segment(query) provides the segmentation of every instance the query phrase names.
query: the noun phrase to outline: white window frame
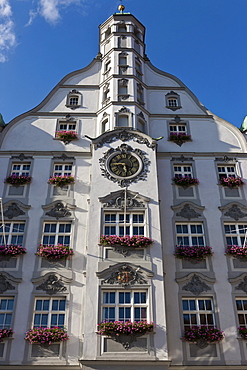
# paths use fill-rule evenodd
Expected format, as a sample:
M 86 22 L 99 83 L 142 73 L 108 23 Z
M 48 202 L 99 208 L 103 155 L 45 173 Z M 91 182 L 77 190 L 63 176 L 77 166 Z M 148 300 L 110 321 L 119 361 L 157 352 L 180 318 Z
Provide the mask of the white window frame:
M 77 122 L 75 121 L 63 121 L 59 120 L 58 123 L 57 127 L 57 131 L 70 131 L 77 132 Z
M 169 130 L 170 134 L 175 133 L 187 134 L 187 127 L 186 123 L 181 123 L 177 124 L 176 122 L 170 122 L 169 125 Z
M 5 224 L 5 228 L 4 226 L 5 232 L 6 244 L 8 245 L 12 244 L 15 245 L 19 245 L 23 246 L 24 242 L 24 238 L 25 232 L 26 222 L 24 221 L 6 221 Z M 0 240 L 1 240 L 0 244 L 3 245 L 4 243 L 3 226 L 1 223 L 0 228 Z M 23 237 L 18 239 L 20 242 L 16 243 L 12 242 L 13 238 L 17 238 L 19 237 Z M 23 230 L 20 231 L 19 227 L 21 227 L 18 225 L 24 225 Z M 23 240 L 20 241 L 20 239 L 21 239 Z M 9 229 L 9 230 L 7 229 L 8 227 Z
M 235 297 L 235 307 L 237 315 L 238 322 L 238 326 L 241 327 L 247 327 L 247 297 Z M 237 305 L 237 301 L 241 301 L 238 303 Z M 241 310 L 240 308 L 241 305 Z
M 198 298 L 190 297 L 182 297 L 182 301 L 183 323 L 184 330 L 185 328 L 189 328 L 192 326 L 210 326 L 214 327 L 216 323 L 215 318 L 215 316 L 214 301 L 212 297 L 202 297 Z M 207 304 L 204 302 L 209 301 L 212 309 L 208 309 Z M 187 304 L 188 309 L 185 309 L 184 304 L 185 301 L 188 301 Z M 186 320 L 185 322 L 185 317 L 189 317 Z M 199 305 L 203 305 L 204 309 Z M 186 323 L 189 321 L 191 323 Z
M 166 108 L 170 109 L 175 111 L 176 110 L 181 108 L 180 96 L 176 92 L 172 91 L 165 95 L 166 103 Z
M 116 235 L 123 236 L 124 232 L 119 231 L 124 229 L 124 219 L 122 222 L 122 218 L 124 218 L 124 213 L 122 212 L 105 211 L 104 213 L 103 228 L 103 234 L 106 235 Z M 145 212 L 141 212 L 135 211 L 131 212 L 127 211 L 126 216 L 128 217 L 126 224 L 126 235 L 127 235 L 131 236 L 136 235 L 146 236 L 147 230 L 145 216 L 146 218 Z M 144 230 L 144 235 L 142 233 L 136 234 L 134 234 L 134 227 L 143 228 Z M 143 222 L 134 222 L 134 216 L 135 216 L 140 214 L 143 218 Z M 112 233 L 106 234 L 106 227 L 110 227 L 115 228 L 116 233 Z M 115 221 L 106 221 L 106 215 L 111 215 L 115 216 Z
M 66 327 L 66 314 L 67 302 L 66 297 L 56 297 L 40 296 L 35 297 L 35 298 L 33 314 L 32 323 L 32 327 L 40 327 L 51 328 L 55 326 L 62 328 Z M 63 317 L 63 325 L 59 325 L 59 324 L 58 320 L 56 324 L 52 324 L 52 316 L 54 315 L 62 315 Z M 60 309 L 54 310 L 52 306 L 54 301 L 63 301 L 64 303 L 64 309 L 62 310 Z M 42 326 L 42 317 L 39 321 L 39 324 L 35 322 L 36 315 L 41 315 L 47 316 L 47 325 Z M 37 301 L 42 301 L 42 307 L 44 307 L 44 301 L 49 301 L 49 308 L 45 310 L 46 309 L 37 309 L 36 304 L 37 306 Z
M 73 163 L 54 163 L 53 176 L 68 176 L 72 175 L 73 171 Z M 58 165 L 61 168 L 59 169 L 58 170 Z
M 30 176 L 31 170 L 31 163 L 29 162 L 20 163 L 18 162 L 13 162 L 11 166 L 11 175 L 24 176 Z M 15 167 L 20 167 L 18 168 L 13 168 Z M 26 167 L 28 168 L 25 168 Z
M 15 296 L 1 296 L 0 299 L 0 313 L 1 317 L 4 315 L 3 323 L 0 323 L 0 329 L 9 328 L 13 328 L 13 317 L 15 306 Z M 13 301 L 12 304 L 7 303 L 7 307 L 3 308 L 3 301 L 5 301 L 5 300 L 9 301 Z M 8 319 L 7 321 L 7 317 L 10 317 L 9 321 Z M 9 306 L 9 310 L 8 308 Z M 10 322 L 7 322 L 8 321 Z
M 176 233 L 176 244 L 179 246 L 206 246 L 205 241 L 205 235 L 204 226 L 202 222 L 188 223 L 178 222 L 177 221 L 175 225 Z M 183 232 L 183 230 L 180 233 L 178 230 L 178 225 L 179 227 L 180 225 L 182 230 L 183 226 L 187 226 L 188 232 Z M 203 232 L 199 233 L 197 229 L 196 232 L 193 232 L 192 228 L 197 228 L 197 226 L 199 227 L 200 226 Z M 184 243 L 179 239 L 185 239 L 183 238 L 188 238 L 188 243 Z M 195 243 L 195 239 L 199 240 L 197 239 L 199 238 L 203 239 L 198 243 Z
M 78 91 L 74 89 L 68 93 L 66 102 L 66 106 L 72 109 L 75 109 L 81 106 L 82 104 L 82 94 Z M 77 104 L 71 103 L 71 99 L 77 99 Z
M 72 238 L 72 222 L 65 222 L 67 221 L 59 222 L 45 221 L 43 222 L 42 235 L 41 244 L 44 245 L 55 245 L 59 244 L 71 246 Z M 69 232 L 59 231 L 60 225 L 70 225 L 70 230 Z M 46 225 L 56 225 L 55 231 L 53 231 L 45 232 Z M 54 237 L 54 243 L 45 243 L 44 240 L 45 237 L 51 238 L 49 237 Z M 69 243 L 60 242 L 61 239 L 59 238 L 66 238 L 64 237 L 69 237 Z
M 193 178 L 193 169 L 191 164 L 174 164 L 173 169 L 175 178 L 176 177 L 184 176 L 188 177 Z
M 118 289 L 114 290 L 102 289 L 101 294 L 101 316 L 102 320 L 109 321 L 139 321 L 145 320 L 148 322 L 150 321 L 149 304 L 149 295 L 148 289 Z M 135 293 L 140 294 L 145 292 L 146 298 L 145 303 L 135 303 L 134 301 Z M 119 298 L 120 294 L 124 295 L 126 293 L 130 293 L 130 303 L 121 303 Z M 104 302 L 104 298 L 106 293 L 115 294 L 115 302 L 113 303 L 108 302 Z M 140 313 L 140 318 L 136 319 L 135 312 L 135 308 L 144 308 L 146 312 L 145 319 Z M 130 308 L 130 317 L 126 317 L 124 312 L 124 317 L 120 316 L 119 311 L 120 308 Z M 109 315 L 104 314 L 104 308 L 115 308 L 115 313 L 114 317 L 109 317 Z
M 235 223 L 231 223 L 225 222 L 224 224 L 224 228 L 226 244 L 230 246 L 233 245 L 243 246 L 244 242 L 247 244 L 247 240 L 245 241 L 245 236 L 247 232 L 247 223 L 240 223 L 242 222 Z M 236 243 L 228 243 L 227 239 L 229 239 L 229 238 L 233 239 L 234 238 L 236 239 Z M 229 231 L 225 228 L 228 227 L 229 227 Z
M 225 178 L 230 176 L 232 177 L 236 177 L 237 175 L 236 168 L 235 164 L 231 164 L 225 165 L 218 164 L 217 166 L 218 174 L 219 178 Z

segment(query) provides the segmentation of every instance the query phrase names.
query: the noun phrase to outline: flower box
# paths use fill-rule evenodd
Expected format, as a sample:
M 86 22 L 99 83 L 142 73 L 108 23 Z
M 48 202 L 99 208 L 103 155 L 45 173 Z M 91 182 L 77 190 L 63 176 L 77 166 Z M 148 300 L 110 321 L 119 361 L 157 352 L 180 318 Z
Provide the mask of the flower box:
M 193 326 L 185 329 L 183 335 L 181 339 L 184 341 L 200 344 L 200 348 L 203 341 L 207 346 L 209 343 L 220 342 L 224 337 L 224 332 L 215 327 L 205 326 Z
M 238 332 L 242 339 L 243 339 L 247 340 L 247 328 L 245 327 L 238 327 Z
M 98 324 L 98 329 L 97 334 L 107 336 L 120 336 L 121 334 L 126 335 L 135 335 L 139 336 L 143 335 L 147 333 L 153 332 L 154 326 L 153 322 L 149 323 L 145 321 L 134 322 L 126 321 L 127 322 L 119 321 L 109 322 L 103 321 L 102 323 Z
M 67 131 L 63 130 L 65 131 L 57 131 L 55 135 L 55 137 L 61 141 L 62 141 L 66 144 L 67 144 L 74 140 L 78 140 L 78 134 L 74 131 Z
M 111 235 L 109 236 L 103 235 L 100 237 L 100 241 L 99 245 L 107 246 L 111 246 L 112 247 L 117 246 L 131 248 L 145 248 L 149 246 L 153 243 L 153 240 L 150 238 L 142 236 L 135 236 L 129 237 L 131 236 L 125 236 L 121 237 L 116 235 Z
M 1 261 L 2 257 L 10 257 L 8 258 L 19 256 L 26 253 L 26 249 L 23 247 L 19 245 L 0 245 L 0 259 Z
M 247 262 L 247 246 L 243 247 L 234 245 L 229 245 L 231 246 L 227 246 L 227 248 L 225 254 L 231 257 L 237 258 L 242 260 L 246 260 Z
M 174 256 L 179 259 L 189 260 L 190 261 L 199 262 L 205 259 L 205 258 L 213 255 L 212 248 L 208 246 L 176 246 Z
M 194 185 L 198 185 L 199 184 L 199 180 L 198 179 L 187 176 L 182 176 L 182 175 L 180 176 L 176 176 L 172 178 L 173 183 L 178 186 L 180 186 L 184 188 L 187 188 Z
M 58 244 L 59 245 L 40 245 L 36 254 L 38 256 L 51 260 L 61 260 L 66 259 L 73 255 L 74 254 L 73 249 L 72 249 L 68 246 L 66 246 Z
M 227 177 L 223 177 L 219 179 L 219 185 L 221 185 L 225 187 L 232 188 L 236 188 L 245 184 L 244 181 L 239 177 L 229 176 Z
M 74 176 L 70 176 L 64 175 L 62 176 L 54 176 L 49 178 L 48 183 L 48 184 L 53 185 L 57 187 L 62 187 L 73 184 L 75 183 L 75 179 Z
M 173 132 L 175 133 L 170 133 L 169 140 L 169 141 L 173 141 L 175 143 L 180 146 L 184 143 L 188 141 L 192 141 L 191 139 L 191 135 L 189 135 L 185 133 L 177 133 Z
M 8 338 L 12 336 L 13 334 L 13 330 L 10 328 L 4 328 L 0 329 L 0 342 L 2 342 L 4 338 Z
M 18 187 L 22 185 L 30 184 L 32 181 L 32 177 L 28 175 L 16 175 L 12 174 L 14 175 L 9 175 L 4 181 L 4 183 L 6 183 L 16 187 Z
M 62 328 L 57 327 L 49 328 L 44 328 L 41 327 L 37 328 L 33 328 L 26 332 L 25 340 L 29 341 L 32 345 L 37 343 L 42 344 L 47 344 L 49 345 L 53 343 L 57 343 L 62 341 L 66 341 L 70 338 L 69 337 L 66 331 Z

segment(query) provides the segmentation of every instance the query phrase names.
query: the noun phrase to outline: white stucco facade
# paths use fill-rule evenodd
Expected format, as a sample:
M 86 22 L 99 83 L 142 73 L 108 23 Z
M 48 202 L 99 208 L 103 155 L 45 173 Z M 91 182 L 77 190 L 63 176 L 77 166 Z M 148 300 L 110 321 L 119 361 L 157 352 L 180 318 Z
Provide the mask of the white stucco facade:
M 128 370 L 161 368 L 165 370 L 202 370 L 247 369 L 247 348 L 237 329 L 247 318 L 247 261 L 224 255 L 228 243 L 243 245 L 247 224 L 247 184 L 232 189 L 219 185 L 219 177 L 239 177 L 247 181 L 246 138 L 236 127 L 209 112 L 179 79 L 154 67 L 145 54 L 144 26 L 131 14 L 117 12 L 100 26 L 100 52 L 88 66 L 65 76 L 43 101 L 35 108 L 11 121 L 0 133 L 0 194 L 2 199 L 5 229 L 0 229 L 1 244 L 22 244 L 28 252 L 18 257 L 0 260 L 0 329 L 12 327 L 14 335 L 0 342 L 0 366 L 9 370 L 24 369 L 41 369 Z M 121 320 L 129 321 L 145 320 L 154 323 L 154 331 L 141 336 L 110 337 L 97 335 L 98 324 L 104 320 Z M 31 344 L 24 340 L 25 332 L 39 322 L 42 327 L 52 326 L 52 320 L 57 323 L 61 320 L 69 336 L 69 341 L 49 345 Z M 188 319 L 192 325 L 215 326 L 225 333 L 222 342 L 203 345 L 182 341 L 183 329 L 188 326 Z M 143 235 L 152 239 L 154 243 L 146 248 L 118 248 L 99 245 L 100 235 Z M 40 244 L 61 244 L 60 240 L 68 240 L 74 254 L 70 259 L 54 262 L 35 255 Z M 176 245 L 191 246 L 211 246 L 214 254 L 197 263 L 176 258 L 174 254 Z M 75 177 L 75 184 L 56 188 L 46 181 L 57 172 L 70 173 Z M 17 187 L 5 183 L 5 178 L 14 173 L 27 173 L 33 178 L 31 183 Z M 188 186 L 176 186 L 171 178 L 184 175 L 199 179 L 199 185 Z M 65 143 L 56 137 L 56 132 L 64 130 L 76 132 L 79 138 Z M 178 144 L 169 138 L 172 133 L 190 135 L 188 140 Z M 137 173 L 125 160 L 126 155 L 139 160 Z M 120 153 L 119 161 L 112 165 L 111 158 Z

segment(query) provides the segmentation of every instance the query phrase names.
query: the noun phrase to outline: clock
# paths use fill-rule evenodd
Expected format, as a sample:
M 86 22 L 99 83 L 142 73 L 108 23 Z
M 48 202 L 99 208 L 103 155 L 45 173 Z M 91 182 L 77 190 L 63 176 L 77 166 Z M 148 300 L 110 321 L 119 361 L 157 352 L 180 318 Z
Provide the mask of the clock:
M 131 183 L 147 179 L 148 167 L 150 163 L 146 156 L 146 153 L 139 149 L 134 149 L 130 146 L 126 144 L 123 144 L 116 148 L 112 148 L 105 152 L 103 157 L 99 159 L 102 176 L 116 183 L 122 187 L 128 187 Z
M 107 163 L 108 171 L 114 176 L 118 178 L 130 179 L 136 176 L 141 172 L 143 165 L 143 164 L 139 156 L 134 153 L 123 153 L 119 152 L 121 153 L 113 153 L 108 159 Z

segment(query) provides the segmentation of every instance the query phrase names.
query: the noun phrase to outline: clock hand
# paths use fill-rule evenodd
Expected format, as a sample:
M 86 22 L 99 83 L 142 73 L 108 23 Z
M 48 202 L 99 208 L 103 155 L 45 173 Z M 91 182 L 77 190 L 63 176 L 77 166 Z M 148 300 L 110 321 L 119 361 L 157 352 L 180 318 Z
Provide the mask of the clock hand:
M 118 165 L 122 165 L 123 167 L 124 172 L 127 172 L 127 168 L 125 163 L 120 162 L 116 162 L 113 164 Z

